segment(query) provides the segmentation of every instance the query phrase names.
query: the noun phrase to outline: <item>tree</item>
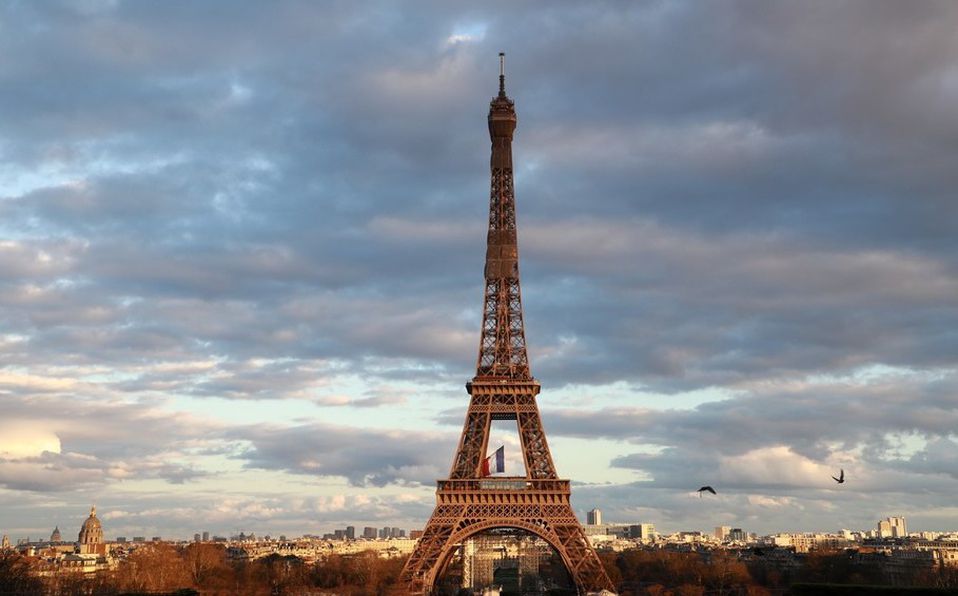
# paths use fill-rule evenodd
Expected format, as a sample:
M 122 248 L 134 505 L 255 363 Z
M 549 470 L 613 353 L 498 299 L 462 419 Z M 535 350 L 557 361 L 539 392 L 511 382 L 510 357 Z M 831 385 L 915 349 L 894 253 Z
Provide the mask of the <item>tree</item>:
M 0 551 L 0 594 L 15 596 L 32 596 L 43 592 L 43 582 L 33 574 L 29 561 L 18 553 L 11 550 Z
M 599 551 L 597 554 L 610 580 L 614 586 L 619 587 L 623 579 L 622 573 L 616 563 L 618 558 L 615 552 Z
M 278 594 L 289 594 L 301 592 L 308 583 L 308 579 L 305 566 L 301 558 L 291 555 L 285 556 L 274 553 L 256 561 L 257 574 L 265 585 L 269 586 L 271 593 Z
M 214 574 L 219 574 L 228 569 L 225 547 L 219 544 L 205 543 L 190 543 L 181 553 L 184 560 L 194 586 L 203 588 Z
M 121 564 L 117 571 L 117 585 L 122 591 L 169 592 L 192 586 L 189 570 L 173 545 L 157 543 L 139 547 Z
M 378 596 L 391 596 L 405 593 L 397 583 L 405 561 L 404 557 L 399 558 L 381 559 L 375 551 L 367 551 L 353 555 L 332 555 L 314 565 L 311 576 L 315 586 L 322 588 L 336 588 L 338 594 L 348 594 Z

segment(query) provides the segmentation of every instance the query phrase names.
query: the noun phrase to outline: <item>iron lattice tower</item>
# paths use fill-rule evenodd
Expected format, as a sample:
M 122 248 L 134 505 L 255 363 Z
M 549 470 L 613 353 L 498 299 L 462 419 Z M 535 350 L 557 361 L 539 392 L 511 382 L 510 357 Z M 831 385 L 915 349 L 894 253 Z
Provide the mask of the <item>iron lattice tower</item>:
M 506 94 L 500 53 L 499 94 L 491 101 L 488 120 L 491 143 L 491 190 L 485 273 L 484 309 L 476 376 L 466 386 L 471 400 L 449 478 L 438 482 L 436 507 L 400 577 L 413 595 L 429 595 L 459 544 L 478 533 L 495 528 L 515 528 L 535 534 L 550 544 L 562 559 L 580 593 L 614 588 L 572 509 L 570 481 L 557 476 L 535 399 L 541 388 L 530 372 L 522 316 L 511 142 L 517 121 L 513 102 Z M 482 465 L 488 446 L 490 425 L 493 420 L 516 420 L 527 475 L 490 478 L 482 477 Z

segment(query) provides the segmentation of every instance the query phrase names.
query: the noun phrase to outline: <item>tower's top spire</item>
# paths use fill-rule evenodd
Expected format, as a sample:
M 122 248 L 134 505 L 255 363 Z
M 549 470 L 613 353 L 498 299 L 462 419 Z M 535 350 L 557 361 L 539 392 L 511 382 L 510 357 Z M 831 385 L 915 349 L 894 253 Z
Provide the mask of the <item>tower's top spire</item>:
M 493 139 L 500 138 L 505 142 L 511 143 L 512 135 L 516 125 L 516 116 L 513 101 L 506 95 L 505 88 L 504 63 L 504 52 L 499 53 L 500 64 L 499 87 L 498 95 L 493 97 L 490 103 L 489 120 L 490 135 Z M 493 148 L 494 160 L 497 153 L 500 158 L 507 158 L 509 163 L 508 167 L 511 172 L 511 148 L 501 145 Z
M 512 155 L 511 145 L 517 119 L 513 101 L 506 96 L 504 82 L 504 53 L 500 53 L 500 70 L 499 93 L 490 103 L 488 122 L 491 144 L 491 186 L 489 224 L 485 269 L 486 287 L 482 331 L 476 378 L 512 379 L 528 381 L 532 380 L 528 363 L 521 306 Z
M 504 60 L 505 52 L 499 52 L 500 71 L 499 80 L 499 97 L 506 97 L 505 90 L 504 79 L 505 81 L 504 72 Z

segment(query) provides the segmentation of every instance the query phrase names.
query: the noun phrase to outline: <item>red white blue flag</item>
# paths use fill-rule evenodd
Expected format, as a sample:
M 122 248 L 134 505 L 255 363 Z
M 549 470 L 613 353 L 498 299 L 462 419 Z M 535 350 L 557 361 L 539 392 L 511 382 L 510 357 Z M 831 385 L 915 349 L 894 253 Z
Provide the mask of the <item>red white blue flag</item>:
M 505 469 L 504 460 L 504 446 L 500 446 L 493 455 L 488 457 L 483 461 L 482 472 L 482 476 L 489 476 L 496 473 L 504 473 Z

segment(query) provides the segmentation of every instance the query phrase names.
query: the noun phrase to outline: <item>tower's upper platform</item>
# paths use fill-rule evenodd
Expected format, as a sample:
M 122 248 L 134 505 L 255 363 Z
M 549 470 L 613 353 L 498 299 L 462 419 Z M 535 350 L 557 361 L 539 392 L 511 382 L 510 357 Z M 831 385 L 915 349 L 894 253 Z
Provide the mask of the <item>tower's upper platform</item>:
M 517 123 L 514 102 L 505 94 L 504 58 L 504 54 L 500 52 L 499 94 L 490 101 L 490 108 L 488 118 L 490 136 L 494 141 L 498 138 L 511 140 Z

